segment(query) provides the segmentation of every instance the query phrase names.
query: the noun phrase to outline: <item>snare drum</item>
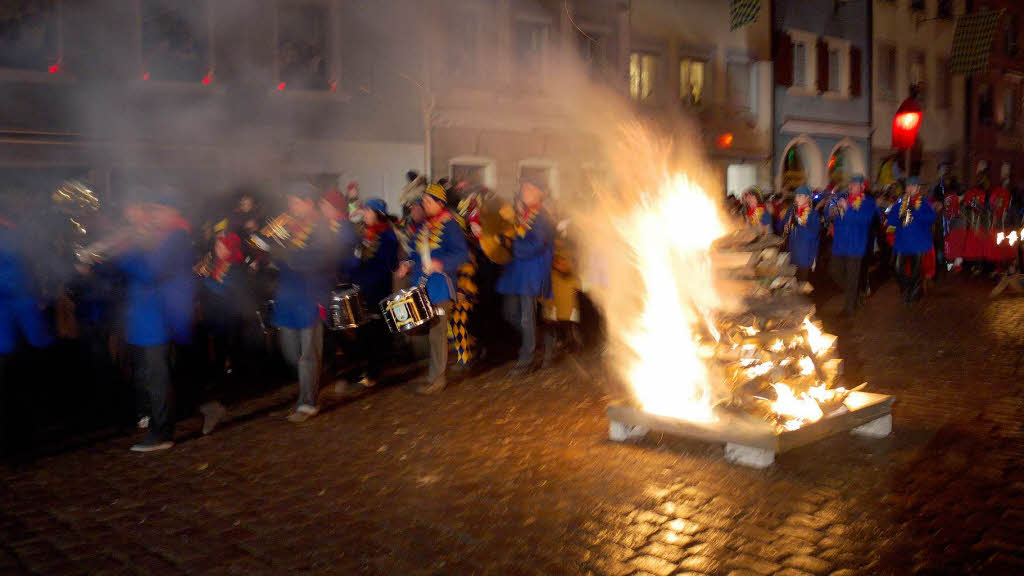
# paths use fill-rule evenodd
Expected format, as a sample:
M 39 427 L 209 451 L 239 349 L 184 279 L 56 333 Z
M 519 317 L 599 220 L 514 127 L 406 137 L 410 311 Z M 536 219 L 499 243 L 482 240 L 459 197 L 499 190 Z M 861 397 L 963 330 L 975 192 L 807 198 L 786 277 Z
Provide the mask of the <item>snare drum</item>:
M 337 331 L 357 328 L 366 321 L 366 312 L 362 300 L 359 287 L 353 284 L 344 283 L 337 285 L 331 293 L 326 320 L 328 329 Z
M 380 307 L 390 331 L 395 334 L 407 333 L 423 326 L 429 325 L 437 316 L 436 311 L 431 303 L 426 291 L 425 287 L 411 287 L 402 290 L 380 302 Z

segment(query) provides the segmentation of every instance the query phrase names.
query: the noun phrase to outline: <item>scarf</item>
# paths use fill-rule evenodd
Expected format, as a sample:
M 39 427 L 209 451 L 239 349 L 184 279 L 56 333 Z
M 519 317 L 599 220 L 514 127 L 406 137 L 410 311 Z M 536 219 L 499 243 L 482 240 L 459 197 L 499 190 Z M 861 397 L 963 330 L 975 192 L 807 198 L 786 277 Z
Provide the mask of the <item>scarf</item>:
M 531 228 L 535 219 L 541 208 L 541 205 L 529 206 L 523 205 L 518 212 L 515 219 L 514 228 L 516 235 L 520 238 L 524 237 Z
M 855 210 L 859 210 L 864 198 L 865 194 L 863 191 L 857 194 L 850 194 L 848 200 L 849 205 Z
M 367 226 L 364 231 L 362 258 L 364 261 L 373 258 L 379 246 L 379 239 L 382 233 L 391 226 L 386 222 L 380 221 L 372 226 Z
M 807 205 L 795 207 L 795 214 L 797 223 L 802 226 L 806 226 L 807 221 L 809 216 L 811 207 L 809 203 Z
M 425 244 L 432 250 L 436 249 L 440 247 L 444 226 L 448 221 L 452 219 L 452 215 L 446 208 L 434 216 L 428 218 L 417 232 L 417 248 Z
M 752 208 L 748 207 L 746 210 L 746 214 L 749 225 L 757 226 L 761 225 L 761 219 L 765 210 L 764 205 L 758 205 Z

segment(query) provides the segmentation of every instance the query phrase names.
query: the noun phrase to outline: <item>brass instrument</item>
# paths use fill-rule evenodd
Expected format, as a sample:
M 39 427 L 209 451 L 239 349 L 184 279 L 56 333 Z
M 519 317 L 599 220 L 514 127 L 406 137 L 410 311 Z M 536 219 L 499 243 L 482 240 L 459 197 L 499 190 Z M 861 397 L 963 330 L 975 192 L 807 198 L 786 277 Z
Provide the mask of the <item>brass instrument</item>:
M 75 256 L 79 263 L 88 266 L 99 264 L 126 252 L 135 246 L 139 245 L 143 237 L 139 231 L 133 228 L 125 228 L 112 235 L 87 245 L 76 247 L 74 251 Z
M 201 278 L 207 278 L 213 273 L 214 257 L 212 253 L 207 253 L 193 268 L 194 272 Z
M 911 199 L 909 191 L 904 197 L 901 206 L 901 212 L 900 217 L 902 227 L 908 227 L 913 221 L 913 211 L 910 207 L 910 203 Z
M 270 220 L 256 233 L 250 235 L 247 241 L 253 247 L 263 252 L 269 252 L 271 249 L 271 242 L 275 242 L 281 247 L 286 247 L 286 241 L 290 239 L 291 233 L 287 227 L 295 220 L 287 211 Z
M 481 229 L 479 240 L 481 249 L 488 258 L 497 264 L 502 265 L 511 260 L 511 252 L 501 238 L 510 238 L 514 236 L 514 224 L 515 210 L 509 202 L 497 196 L 493 196 L 481 202 L 479 210 Z

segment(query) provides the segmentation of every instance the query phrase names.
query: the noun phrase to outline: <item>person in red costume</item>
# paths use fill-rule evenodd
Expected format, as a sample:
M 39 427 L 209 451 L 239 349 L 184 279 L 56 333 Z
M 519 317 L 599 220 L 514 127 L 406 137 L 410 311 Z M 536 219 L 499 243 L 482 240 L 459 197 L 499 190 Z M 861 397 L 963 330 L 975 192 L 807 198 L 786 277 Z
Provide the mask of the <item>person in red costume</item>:
M 967 263 L 979 263 L 984 260 L 987 230 L 986 190 L 978 186 L 967 191 L 961 204 L 960 209 L 965 221 L 966 228 L 961 256 Z
M 992 189 L 988 198 L 988 205 L 990 217 L 990 224 L 986 238 L 985 249 L 985 259 L 992 264 L 996 272 L 1004 271 L 1008 265 L 1016 259 L 1017 246 L 1012 246 L 1006 241 L 998 242 L 999 233 L 1007 234 L 1012 230 L 1016 229 L 1015 225 L 1010 220 L 1012 213 L 1009 209 L 1011 198 L 1010 192 L 1004 187 L 1000 186 Z

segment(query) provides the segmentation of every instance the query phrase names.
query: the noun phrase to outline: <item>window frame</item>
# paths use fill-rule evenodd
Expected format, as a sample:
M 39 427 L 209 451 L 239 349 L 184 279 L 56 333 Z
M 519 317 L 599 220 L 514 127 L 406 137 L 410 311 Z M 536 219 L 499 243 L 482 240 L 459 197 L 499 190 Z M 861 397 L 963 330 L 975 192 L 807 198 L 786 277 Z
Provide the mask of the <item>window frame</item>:
M 725 64 L 726 102 L 727 108 L 744 112 L 753 117 L 757 115 L 757 69 L 756 62 L 745 56 L 732 56 L 727 58 Z M 747 83 L 746 106 L 742 106 L 738 105 L 733 102 L 733 93 L 732 78 L 729 72 L 729 67 L 738 65 L 746 68 Z
M 451 157 L 448 161 L 448 176 L 450 180 L 454 180 L 455 166 L 463 166 L 474 167 L 483 169 L 483 185 L 492 190 L 496 189 L 497 179 L 497 166 L 496 161 L 492 158 L 483 156 L 465 155 Z
M 554 27 L 550 18 L 526 14 L 516 14 L 512 22 L 512 40 L 511 53 L 512 67 L 517 76 L 523 73 L 519 59 L 518 32 L 518 26 L 525 24 L 545 27 L 538 58 L 538 69 L 535 76 L 532 80 L 537 80 L 535 86 L 543 88 L 547 74 L 549 64 L 548 62 L 552 48 L 552 39 Z
M 894 43 L 886 41 L 878 41 L 876 50 L 879 60 L 876 67 L 878 71 L 878 87 L 879 99 L 887 101 L 897 101 L 901 90 L 897 85 L 898 80 L 899 60 L 899 51 L 898 46 Z M 887 71 L 883 64 L 888 64 L 887 60 L 890 53 L 892 57 L 892 65 Z M 889 86 L 885 86 L 888 82 Z
M 678 62 L 679 72 L 678 101 L 686 108 L 700 109 L 706 106 L 709 98 L 709 80 L 711 68 L 711 61 L 709 58 L 691 54 L 681 54 Z M 689 87 L 690 71 L 695 63 L 701 64 L 701 74 L 700 97 L 699 101 L 693 103 L 689 103 L 689 97 L 691 94 Z M 686 73 L 687 87 L 684 92 L 683 79 L 683 74 L 682 74 L 684 63 L 687 63 L 687 75 Z
M 935 93 L 935 104 L 937 109 L 944 110 L 948 110 L 952 108 L 953 98 L 953 75 L 950 67 L 952 59 L 948 56 L 939 56 L 935 58 L 936 83 L 935 84 L 941 91 L 941 93 Z
M 206 73 L 203 80 L 191 81 L 156 78 L 150 78 L 143 47 L 143 27 L 142 4 L 143 0 L 133 0 L 136 19 L 136 49 L 138 65 L 137 79 L 145 85 L 178 90 L 224 90 L 217 86 L 215 45 L 215 2 L 211 0 L 202 0 L 205 7 L 206 33 Z M 204 82 L 204 78 L 209 78 L 210 82 Z
M 558 200 L 560 196 L 559 176 L 558 163 L 548 158 L 538 157 L 521 159 L 517 164 L 516 175 L 516 179 L 517 183 L 522 180 L 523 168 L 532 169 L 543 169 L 548 171 L 547 186 L 551 198 Z
M 44 84 L 55 84 L 71 82 L 75 80 L 74 75 L 63 69 L 64 65 L 64 0 L 53 0 L 56 24 L 56 38 L 54 44 L 55 60 L 51 61 L 49 65 L 56 65 L 60 67 L 59 73 L 51 73 L 46 69 L 38 69 L 11 67 L 0 67 L 0 82 L 22 82 Z
M 807 95 L 817 95 L 817 48 L 818 34 L 796 29 L 788 29 L 787 32 L 793 45 L 793 60 L 792 64 L 793 70 L 793 84 L 788 89 L 788 93 Z M 797 59 L 798 45 L 804 46 L 803 84 L 797 84 L 798 72 Z
M 917 100 L 923 110 L 927 105 L 927 101 L 930 94 L 928 88 L 928 55 L 926 50 L 914 47 L 910 47 L 907 52 L 906 65 L 906 83 L 907 87 L 917 84 L 921 85 L 918 99 Z M 920 68 L 922 76 L 917 83 L 913 82 L 912 72 L 915 65 L 917 56 L 920 58 Z
M 274 9 L 273 24 L 272 47 L 274 78 L 273 86 L 270 91 L 284 94 L 291 97 L 317 97 L 340 98 L 338 87 L 342 85 L 340 22 L 340 11 L 335 0 L 273 0 Z M 277 88 L 282 81 L 279 59 L 280 39 L 280 17 L 282 5 L 300 6 L 305 5 L 319 5 L 327 8 L 329 30 L 327 34 L 326 56 L 327 60 L 327 81 L 328 87 L 324 89 L 315 89 L 288 87 L 282 91 Z
M 829 89 L 822 95 L 825 97 L 846 99 L 850 98 L 850 86 L 851 82 L 850 73 L 850 56 L 851 44 L 849 40 L 838 38 L 823 36 L 822 39 L 826 45 L 830 60 L 829 65 Z M 833 90 L 831 84 L 831 56 L 833 52 L 837 54 L 838 62 L 837 78 L 838 85 L 836 90 Z
M 636 104 L 649 105 L 654 105 L 658 104 L 661 80 L 662 55 L 659 51 L 640 49 L 634 49 L 630 51 L 629 72 L 629 92 L 630 100 Z M 653 58 L 655 62 L 653 73 L 651 75 L 651 90 L 646 98 L 641 97 L 643 78 L 643 61 L 645 57 Z M 633 96 L 633 76 L 632 72 L 634 55 L 638 58 L 638 68 L 641 74 L 637 96 Z

